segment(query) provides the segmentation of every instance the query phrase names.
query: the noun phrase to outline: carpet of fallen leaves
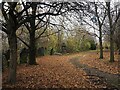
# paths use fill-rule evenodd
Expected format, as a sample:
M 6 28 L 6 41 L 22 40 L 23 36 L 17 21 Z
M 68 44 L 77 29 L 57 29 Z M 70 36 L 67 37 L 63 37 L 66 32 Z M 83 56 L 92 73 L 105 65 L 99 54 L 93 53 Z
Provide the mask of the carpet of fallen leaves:
M 57 55 L 50 56 L 46 56 L 37 58 L 37 61 L 38 65 L 29 65 L 25 64 L 19 65 L 17 67 L 17 81 L 15 85 L 11 85 L 7 83 L 8 72 L 7 68 L 3 73 L 3 79 L 2 77 L 3 83 L 2 81 L 3 88 L 34 88 L 32 89 L 41 88 L 101 88 L 106 86 L 102 84 L 100 85 L 96 85 L 96 86 L 92 83 L 86 78 L 86 73 L 81 69 L 76 69 L 76 67 L 69 62 L 70 59 L 75 57 L 82 56 L 81 63 L 86 64 L 92 67 L 95 67 L 101 70 L 111 73 L 115 74 L 118 73 L 118 69 L 116 63 L 117 65 L 117 60 L 114 64 L 110 64 L 107 60 L 105 61 L 100 61 L 98 58 L 98 54 L 96 53 L 92 53 L 92 55 L 89 51 L 89 53 L 83 53 L 68 55 L 57 56 Z M 106 54 L 105 52 L 105 59 L 109 57 L 107 52 Z
M 104 52 L 104 58 L 103 59 L 99 59 L 99 53 L 94 52 L 86 53 L 87 52 L 83 53 L 82 54 L 80 58 L 80 62 L 81 64 L 85 64 L 91 67 L 96 68 L 102 71 L 113 74 L 119 74 L 119 71 L 118 71 L 120 67 L 119 66 L 119 59 L 117 54 L 115 54 L 115 62 L 114 63 L 110 63 L 109 61 L 110 57 L 110 55 L 108 51 Z

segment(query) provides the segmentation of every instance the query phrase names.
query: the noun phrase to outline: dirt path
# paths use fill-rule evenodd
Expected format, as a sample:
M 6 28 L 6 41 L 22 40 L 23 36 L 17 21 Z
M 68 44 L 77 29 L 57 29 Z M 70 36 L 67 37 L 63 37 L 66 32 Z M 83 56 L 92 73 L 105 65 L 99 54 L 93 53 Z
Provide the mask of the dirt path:
M 96 68 L 90 67 L 88 65 L 82 64 L 80 63 L 80 59 L 84 59 L 83 58 L 82 56 L 78 57 L 77 57 L 70 59 L 70 63 L 71 63 L 77 68 L 84 70 L 87 74 L 89 80 L 96 85 L 102 84 L 102 83 L 106 84 L 107 82 L 108 87 L 111 88 L 119 88 L 119 87 L 118 83 L 119 85 L 118 79 L 119 75 L 108 73 L 101 71 L 100 70 Z

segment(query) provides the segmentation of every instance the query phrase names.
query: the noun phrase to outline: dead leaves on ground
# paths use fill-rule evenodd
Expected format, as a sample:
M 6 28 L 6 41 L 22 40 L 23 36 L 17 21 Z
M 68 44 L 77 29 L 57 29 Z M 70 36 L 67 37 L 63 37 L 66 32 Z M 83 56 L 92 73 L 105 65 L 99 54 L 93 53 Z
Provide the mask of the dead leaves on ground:
M 14 85 L 10 85 L 6 83 L 6 79 L 8 74 L 6 70 L 3 74 L 3 87 L 11 88 L 15 87 L 16 88 L 75 88 L 73 87 L 81 88 L 85 88 L 90 86 L 91 87 L 87 81 L 85 79 L 83 75 L 86 74 L 81 70 L 76 70 L 69 62 L 68 64 L 69 59 L 73 57 L 72 55 L 70 56 L 46 56 L 41 58 L 37 58 L 37 61 L 38 65 L 31 65 L 33 66 L 27 65 L 20 65 L 18 66 L 17 75 L 17 83 Z
M 99 55 L 97 53 L 93 52 L 92 53 L 88 53 L 84 55 L 83 53 L 83 55 L 80 59 L 80 63 L 83 64 L 85 64 L 91 67 L 96 68 L 102 71 L 113 74 L 119 74 L 119 70 L 118 72 L 119 69 L 117 56 L 115 56 L 115 62 L 114 63 L 110 63 L 109 60 L 109 56 L 110 58 L 109 53 L 110 52 L 104 52 L 104 59 L 99 59 Z
M 77 54 L 61 56 L 56 56 L 58 55 L 52 56 L 47 56 L 39 58 L 37 58 L 37 61 L 38 65 L 26 65 L 28 64 L 19 65 L 17 68 L 17 83 L 14 85 L 10 85 L 7 83 L 6 82 L 8 75 L 7 69 L 3 74 L 3 87 L 10 88 L 14 88 L 12 87 L 19 88 L 99 88 L 104 87 L 106 86 L 102 84 L 98 85 L 94 85 L 93 83 L 89 82 L 86 73 L 81 69 L 77 69 L 70 63 L 69 62 L 70 59 L 74 57 L 82 56 L 83 57 L 80 63 L 86 64 L 92 67 L 95 67 L 104 71 L 112 73 L 117 73 L 117 69 L 119 68 L 115 67 L 115 65 L 110 65 L 103 62 L 101 62 L 97 59 L 98 57 L 98 55 L 93 53 L 92 55 L 90 54 L 85 54 L 85 56 L 82 52 L 82 54 Z M 100 79 L 96 77 L 98 80 Z M 89 78 L 91 78 L 90 76 Z

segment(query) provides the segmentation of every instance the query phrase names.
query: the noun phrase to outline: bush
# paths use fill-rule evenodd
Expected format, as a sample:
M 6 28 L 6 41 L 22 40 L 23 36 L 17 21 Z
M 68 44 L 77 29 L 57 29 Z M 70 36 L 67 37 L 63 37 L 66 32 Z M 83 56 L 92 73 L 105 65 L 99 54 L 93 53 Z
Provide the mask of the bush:
M 90 41 L 90 50 L 96 50 L 96 44 L 94 40 L 90 40 L 89 43 Z
M 90 51 L 91 50 L 96 50 L 96 44 L 95 43 L 91 43 Z

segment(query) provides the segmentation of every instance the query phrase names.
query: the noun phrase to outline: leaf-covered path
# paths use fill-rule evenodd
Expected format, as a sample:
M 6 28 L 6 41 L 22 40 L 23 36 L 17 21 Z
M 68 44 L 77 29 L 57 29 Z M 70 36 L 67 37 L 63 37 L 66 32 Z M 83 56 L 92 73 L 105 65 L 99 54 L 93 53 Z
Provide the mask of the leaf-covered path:
M 14 85 L 9 85 L 7 82 L 6 83 L 8 74 L 7 70 L 7 68 L 3 74 L 3 87 L 6 88 L 14 88 L 12 87 L 19 88 L 34 88 L 32 89 L 41 88 L 104 88 L 108 87 L 108 85 L 103 79 L 102 83 L 97 84 L 93 82 L 91 82 L 90 78 L 93 78 L 82 68 L 84 67 L 76 68 L 76 66 L 72 63 L 71 62 L 71 60 L 74 60 L 73 62 L 75 62 L 79 64 L 80 62 L 77 62 L 74 59 L 74 58 L 83 56 L 85 60 L 84 61 L 85 63 L 87 59 L 84 56 L 85 55 L 89 58 L 88 56 L 91 54 L 87 53 L 81 53 L 79 54 L 66 55 L 60 56 L 55 55 L 51 56 L 46 56 L 37 58 L 37 61 L 38 65 L 29 65 L 25 64 L 21 65 L 18 65 L 17 70 L 17 83 Z M 113 74 L 118 72 L 117 71 L 116 69 L 119 69 L 113 66 L 115 66 L 114 64 L 112 65 L 107 64 L 111 69 L 111 67 L 115 70 L 113 73 Z M 101 63 L 99 60 L 96 59 L 97 60 L 93 62 L 91 59 L 91 62 L 96 63 Z M 99 81 L 101 80 L 97 77 L 93 79 L 97 80 L 95 81 Z M 107 68 L 103 62 L 102 63 L 105 66 L 102 67 L 101 65 L 101 68 Z M 82 60 L 80 60 L 81 62 L 81 65 L 84 65 Z M 90 66 L 91 64 L 86 63 L 86 65 Z M 112 72 L 108 70 L 111 74 Z M 94 59 L 97 57 L 92 58 Z M 98 56 L 97 53 L 96 56 Z
M 90 67 L 89 66 L 85 64 L 81 64 L 80 61 L 81 58 L 82 60 L 82 56 L 80 57 L 76 57 L 71 59 L 70 61 L 76 68 L 83 69 L 86 73 L 88 75 L 85 75 L 89 77 L 88 78 L 92 84 L 93 83 L 95 85 L 99 85 L 104 84 L 105 85 L 106 83 L 107 87 L 112 88 L 119 88 L 119 81 L 118 83 L 119 74 L 113 74 L 102 71 L 96 68 Z

